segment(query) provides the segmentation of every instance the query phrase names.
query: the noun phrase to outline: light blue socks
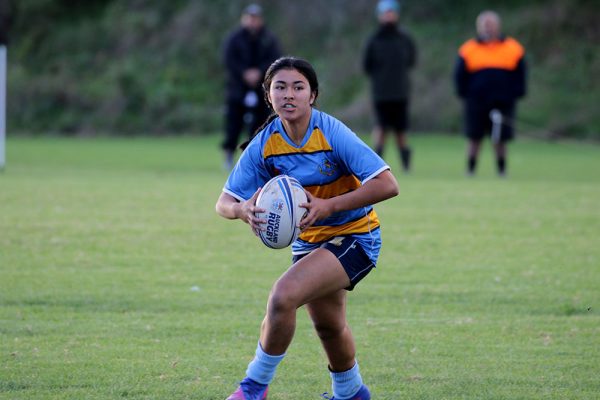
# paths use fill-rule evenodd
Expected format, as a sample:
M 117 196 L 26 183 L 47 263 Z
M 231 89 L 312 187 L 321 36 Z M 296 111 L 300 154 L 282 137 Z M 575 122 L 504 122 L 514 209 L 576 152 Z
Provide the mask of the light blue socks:
M 277 367 L 285 356 L 285 353 L 281 355 L 270 355 L 264 352 L 259 341 L 257 346 L 254 359 L 250 362 L 246 371 L 246 376 L 258 383 L 265 385 L 270 384 L 274 377 Z M 332 390 L 335 399 L 349 399 L 359 391 L 363 383 L 359 370 L 358 361 L 350 370 L 342 372 L 329 372 L 332 379 Z
M 330 372 L 332 380 L 332 388 L 334 399 L 350 399 L 358 392 L 363 384 L 362 378 L 359 372 L 358 362 L 355 362 L 355 365 L 349 370 L 342 372 Z
M 268 385 L 273 380 L 278 364 L 282 361 L 286 354 L 272 356 L 266 353 L 259 342 L 257 346 L 254 359 L 250 363 L 246 371 L 246 376 L 251 379 L 261 384 Z

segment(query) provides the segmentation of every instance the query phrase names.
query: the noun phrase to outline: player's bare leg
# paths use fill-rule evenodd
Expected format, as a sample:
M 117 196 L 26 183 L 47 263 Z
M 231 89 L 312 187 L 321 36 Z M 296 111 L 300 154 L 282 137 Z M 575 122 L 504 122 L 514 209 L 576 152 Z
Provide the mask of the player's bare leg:
M 355 356 L 356 352 L 354 339 L 346 319 L 346 305 L 347 291 L 343 289 L 307 303 L 306 307 L 328 358 L 330 374 L 332 381 L 333 398 L 371 399 L 368 387 L 364 385 Z
M 318 336 L 327 355 L 329 362 L 330 369 L 333 371 L 345 371 L 353 367 L 355 360 L 355 345 L 354 340 L 346 319 L 346 290 L 340 290 L 340 291 L 313 301 L 307 304 L 306 307 Z
M 349 278 L 337 258 L 330 251 L 323 249 L 317 249 L 297 262 L 287 271 L 282 276 L 275 284 L 272 289 L 267 306 L 267 312 L 262 325 L 260 342 L 265 352 L 274 355 L 283 354 L 290 344 L 294 334 L 296 325 L 296 313 L 298 308 L 316 299 L 336 293 L 350 284 Z
M 260 340 L 257 346 L 255 357 L 246 370 L 246 377 L 227 400 L 265 400 L 268 393 L 268 386 L 274 377 L 277 366 L 282 360 L 295 332 L 297 308 L 315 299 L 320 298 L 339 291 L 350 284 L 350 280 L 335 255 L 328 250 L 318 249 L 297 262 L 285 272 L 273 286 L 268 302 L 266 315 L 263 321 Z M 351 371 L 344 373 L 355 377 L 354 382 L 360 378 L 357 364 Z M 356 383 L 366 394 L 369 390 L 360 382 Z

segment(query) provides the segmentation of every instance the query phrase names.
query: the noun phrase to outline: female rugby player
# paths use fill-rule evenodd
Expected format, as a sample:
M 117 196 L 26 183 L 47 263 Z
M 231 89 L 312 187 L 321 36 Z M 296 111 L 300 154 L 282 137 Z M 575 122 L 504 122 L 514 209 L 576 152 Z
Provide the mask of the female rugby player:
M 254 214 L 263 210 L 256 207 L 255 202 L 261 187 L 271 178 L 282 173 L 297 178 L 307 192 L 308 202 L 302 205 L 309 213 L 300 221 L 301 235 L 292 245 L 292 265 L 273 285 L 254 358 L 247 367 L 246 376 L 228 400 L 263 400 L 267 398 L 268 387 L 294 336 L 297 309 L 305 305 L 328 359 L 334 400 L 370 400 L 370 391 L 363 383 L 355 356 L 355 343 L 346 319 L 346 294 L 375 267 L 381 245 L 380 222 L 372 205 L 398 195 L 398 185 L 387 164 L 339 120 L 314 108 L 319 92 L 317 76 L 313 68 L 307 61 L 292 57 L 284 57 L 275 61 L 267 71 L 263 84 L 266 100 L 275 113 L 250 142 L 232 171 L 216 204 L 216 212 L 225 218 L 243 220 L 257 234 L 264 222 Z

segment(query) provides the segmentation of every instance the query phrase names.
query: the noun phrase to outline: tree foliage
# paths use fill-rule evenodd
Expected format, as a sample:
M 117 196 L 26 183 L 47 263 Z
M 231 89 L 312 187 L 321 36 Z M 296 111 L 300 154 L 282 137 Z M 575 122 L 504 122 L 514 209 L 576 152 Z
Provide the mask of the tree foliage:
M 124 134 L 204 133 L 219 130 L 222 124 L 223 75 L 219 49 L 226 33 L 237 25 L 240 11 L 246 3 L 239 0 L 173 0 L 169 1 L 131 0 L 18 0 L 9 49 L 9 132 L 53 132 L 77 134 L 119 133 Z M 414 90 L 412 109 L 413 129 L 458 131 L 460 127 L 460 104 L 453 93 L 451 74 L 457 47 L 473 34 L 475 15 L 484 8 L 496 8 L 503 15 L 505 32 L 518 38 L 526 46 L 531 67 L 529 96 L 522 104 L 523 130 L 574 136 L 591 136 L 600 132 L 600 122 L 593 105 L 600 103 L 597 95 L 600 63 L 596 54 L 600 36 L 594 17 L 600 11 L 593 0 L 561 0 L 522 2 L 515 0 L 482 2 L 474 0 L 459 2 L 433 0 L 425 2 L 404 1 L 401 21 L 415 38 L 419 47 L 419 65 L 413 74 Z M 362 47 L 367 37 L 375 27 L 374 0 L 307 0 L 300 2 L 274 1 L 264 2 L 267 24 L 281 39 L 285 52 L 309 59 L 316 66 L 322 86 L 321 107 L 343 119 L 357 129 L 368 129 L 371 117 L 368 87 L 360 65 Z

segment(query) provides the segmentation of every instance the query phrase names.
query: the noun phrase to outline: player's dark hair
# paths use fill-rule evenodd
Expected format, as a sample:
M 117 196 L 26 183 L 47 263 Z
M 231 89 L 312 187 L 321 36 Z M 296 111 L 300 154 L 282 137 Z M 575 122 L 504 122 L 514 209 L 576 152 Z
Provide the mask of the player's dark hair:
M 302 74 L 307 80 L 310 86 L 311 91 L 315 96 L 313 105 L 315 105 L 319 92 L 319 85 L 317 75 L 314 69 L 310 63 L 303 59 L 290 56 L 284 56 L 273 62 L 265 73 L 265 77 L 262 84 L 265 101 L 272 109 L 272 106 L 269 101 L 267 94 L 268 93 L 273 79 L 276 73 L 283 69 L 296 70 Z
M 319 85 L 317 75 L 314 69 L 310 63 L 303 59 L 291 56 L 284 56 L 274 61 L 267 70 L 262 85 L 265 102 L 269 105 L 272 112 L 263 124 L 253 133 L 253 137 L 267 126 L 272 121 L 277 117 L 268 98 L 268 93 L 273 79 L 276 73 L 283 69 L 296 70 L 306 78 L 309 84 L 311 92 L 315 96 L 312 106 L 316 106 L 316 102 L 319 92 Z M 242 150 L 246 148 L 250 141 L 246 141 L 239 146 Z

